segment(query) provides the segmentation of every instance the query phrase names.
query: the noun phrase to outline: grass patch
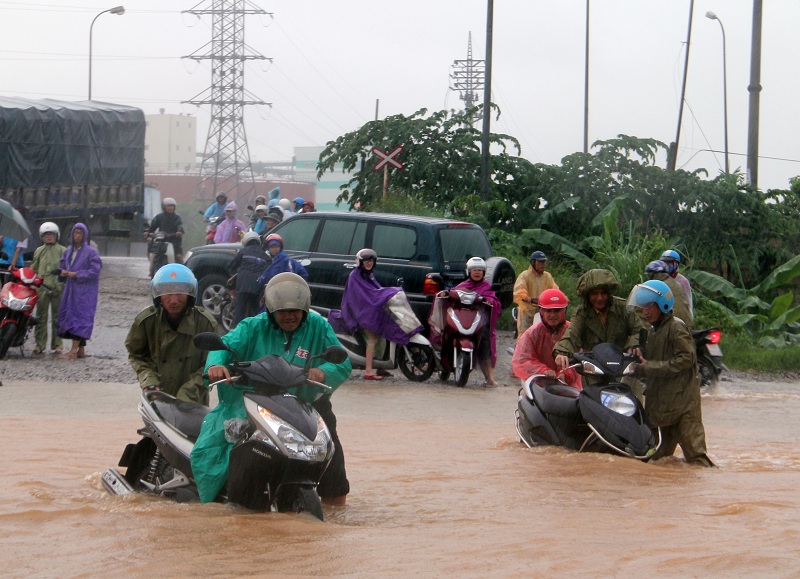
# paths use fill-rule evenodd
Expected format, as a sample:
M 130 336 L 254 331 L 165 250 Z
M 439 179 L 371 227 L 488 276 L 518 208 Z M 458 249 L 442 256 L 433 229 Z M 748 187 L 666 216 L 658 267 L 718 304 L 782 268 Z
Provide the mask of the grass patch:
M 767 349 L 756 346 L 750 341 L 738 338 L 726 341 L 723 333 L 722 346 L 725 364 L 732 370 L 748 372 L 800 372 L 800 346 L 794 346 L 778 349 Z

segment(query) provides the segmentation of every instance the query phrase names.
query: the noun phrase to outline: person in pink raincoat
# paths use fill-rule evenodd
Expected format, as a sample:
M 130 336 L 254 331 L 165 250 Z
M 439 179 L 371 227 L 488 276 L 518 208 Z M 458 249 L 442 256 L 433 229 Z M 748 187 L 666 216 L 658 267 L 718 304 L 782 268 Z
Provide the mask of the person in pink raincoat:
M 478 360 L 486 381 L 484 387 L 496 387 L 500 384 L 495 381 L 494 370 L 497 358 L 496 349 L 496 324 L 501 312 L 501 304 L 494 291 L 491 290 L 491 285 L 485 280 L 486 268 L 486 263 L 481 257 L 472 257 L 467 261 L 466 272 L 469 278 L 458 285 L 453 289 L 462 289 L 475 292 L 483 297 L 486 304 L 491 305 L 491 316 L 490 323 L 484 326 L 484 334 L 477 353 Z
M 226 218 L 218 224 L 214 238 L 214 244 L 225 243 L 239 243 L 247 228 L 243 221 L 236 218 L 236 205 L 235 201 L 230 201 L 225 208 L 225 214 Z

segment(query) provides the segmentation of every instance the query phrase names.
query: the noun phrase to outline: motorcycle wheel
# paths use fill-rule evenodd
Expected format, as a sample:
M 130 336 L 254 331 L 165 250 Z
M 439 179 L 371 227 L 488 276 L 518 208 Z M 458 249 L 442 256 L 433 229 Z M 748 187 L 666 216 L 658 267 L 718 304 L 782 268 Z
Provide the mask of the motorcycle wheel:
M 308 513 L 320 520 L 324 520 L 321 500 L 315 489 L 307 487 L 302 487 L 298 486 L 289 493 L 278 503 L 278 512 Z
M 407 347 L 401 347 L 399 354 L 398 361 L 400 369 L 404 376 L 411 381 L 422 382 L 430 378 L 435 369 L 434 353 L 432 347 L 414 343 L 409 343 Z M 410 353 L 410 357 L 407 355 L 406 350 Z
M 168 260 L 166 253 L 157 253 L 153 255 L 151 266 L 150 277 L 152 279 L 154 275 L 162 266 L 166 265 Z
M 467 384 L 471 370 L 470 365 L 470 359 L 468 355 L 463 352 L 460 348 L 457 348 L 454 364 L 454 379 L 458 387 L 463 387 Z
M 707 391 L 715 388 L 719 380 L 719 376 L 711 363 L 701 358 L 698 362 L 698 371 L 701 391 Z
M 8 323 L 0 328 L 0 359 L 4 358 L 7 352 L 10 347 L 15 336 L 17 327 L 15 323 Z

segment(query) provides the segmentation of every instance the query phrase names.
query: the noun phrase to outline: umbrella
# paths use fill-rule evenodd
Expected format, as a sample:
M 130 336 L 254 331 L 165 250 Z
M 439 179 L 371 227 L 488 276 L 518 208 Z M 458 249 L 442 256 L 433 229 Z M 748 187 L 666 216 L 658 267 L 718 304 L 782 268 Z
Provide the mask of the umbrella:
M 7 201 L 0 199 L 0 236 L 5 236 L 20 241 L 24 240 L 30 236 L 30 230 L 23 216 Z

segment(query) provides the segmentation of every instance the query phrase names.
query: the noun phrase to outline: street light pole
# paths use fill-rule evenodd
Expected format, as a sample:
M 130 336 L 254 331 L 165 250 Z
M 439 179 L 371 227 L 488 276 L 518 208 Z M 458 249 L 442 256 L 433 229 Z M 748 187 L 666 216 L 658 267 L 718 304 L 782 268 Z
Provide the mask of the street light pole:
M 729 158 L 728 135 L 728 118 L 727 95 L 727 83 L 726 60 L 726 41 L 725 30 L 722 22 L 714 12 L 708 11 L 705 16 L 710 19 L 718 22 L 721 28 L 723 44 L 723 78 L 724 110 L 724 139 L 725 161 L 725 173 L 730 174 Z
M 120 5 L 110 9 L 105 10 L 97 14 L 92 21 L 90 26 L 89 41 L 89 59 L 88 92 L 88 100 L 92 100 L 92 50 L 93 28 L 95 22 L 102 14 L 109 13 L 118 15 L 122 15 L 126 12 L 124 6 Z
M 483 116 L 482 131 L 481 162 L 481 173 L 480 177 L 481 199 L 484 203 L 489 200 L 490 162 L 490 131 L 491 97 L 492 56 L 493 28 L 493 0 L 487 0 L 486 46 L 484 82 Z

